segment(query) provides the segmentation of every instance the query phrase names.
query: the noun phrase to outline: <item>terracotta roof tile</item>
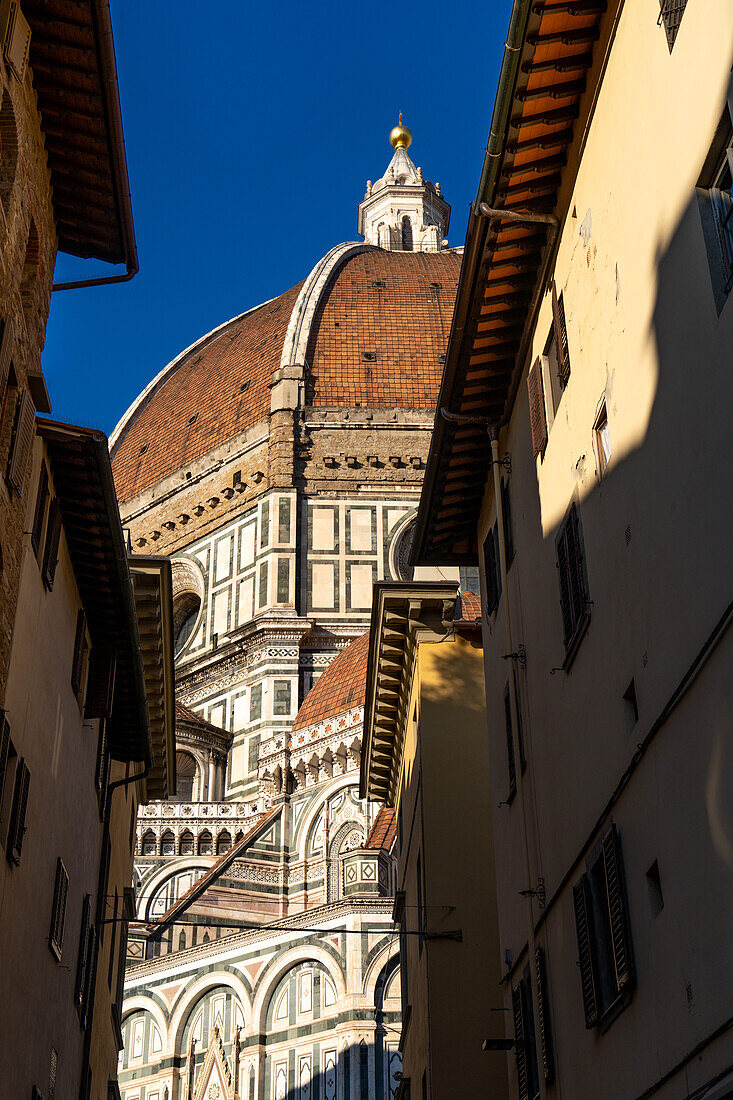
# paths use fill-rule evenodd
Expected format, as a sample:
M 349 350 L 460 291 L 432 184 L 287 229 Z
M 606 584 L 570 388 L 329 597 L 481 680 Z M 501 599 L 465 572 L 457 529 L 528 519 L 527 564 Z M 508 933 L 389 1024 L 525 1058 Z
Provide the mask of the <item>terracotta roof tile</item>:
M 365 704 L 366 675 L 369 647 L 369 632 L 355 640 L 334 659 L 312 688 L 299 710 L 292 727 L 293 731 L 345 712 L 349 709 Z
M 456 622 L 474 622 L 481 619 L 481 604 L 479 596 L 469 591 L 460 593 L 459 599 L 461 603 L 456 605 Z
M 287 327 L 300 288 L 299 284 L 275 299 L 257 308 L 231 323 L 207 343 L 196 345 L 150 394 L 113 447 L 112 464 L 119 500 L 125 502 L 269 415 L 272 372 L 279 365 Z
M 462 257 L 454 252 L 435 253 L 368 251 L 348 258 L 324 293 L 315 316 L 306 359 L 310 367 L 306 399 L 315 406 L 434 408 L 443 372 L 441 357 L 446 351 Z
M 397 827 L 395 809 L 383 806 L 379 811 L 365 843 L 365 848 L 390 850 L 396 837 Z

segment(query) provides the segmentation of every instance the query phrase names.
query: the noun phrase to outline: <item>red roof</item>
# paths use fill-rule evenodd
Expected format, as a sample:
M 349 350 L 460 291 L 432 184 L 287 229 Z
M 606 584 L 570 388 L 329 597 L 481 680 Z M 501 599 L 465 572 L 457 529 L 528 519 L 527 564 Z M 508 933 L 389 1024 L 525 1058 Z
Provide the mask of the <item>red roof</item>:
M 310 691 L 297 714 L 292 729 L 297 730 L 364 704 L 366 685 L 366 675 L 369 647 L 369 631 L 351 643 L 348 648 L 335 658 Z
M 193 347 L 159 383 L 135 412 L 112 448 L 112 463 L 119 501 L 127 501 L 256 423 L 269 414 L 271 373 L 279 366 L 286 332 L 300 288 L 299 284 L 275 299 L 253 310 Z
M 442 357 L 446 351 L 462 258 L 454 252 L 430 253 L 371 250 L 348 257 L 323 294 L 314 319 L 306 359 L 310 369 L 306 394 L 308 403 L 317 406 L 435 408 L 443 370 Z
M 481 604 L 479 596 L 469 591 L 460 593 L 459 598 L 460 602 L 456 607 L 456 622 L 473 622 L 481 619 Z
M 391 849 L 396 837 L 397 827 L 395 810 L 384 806 L 379 811 L 364 846 L 371 849 Z

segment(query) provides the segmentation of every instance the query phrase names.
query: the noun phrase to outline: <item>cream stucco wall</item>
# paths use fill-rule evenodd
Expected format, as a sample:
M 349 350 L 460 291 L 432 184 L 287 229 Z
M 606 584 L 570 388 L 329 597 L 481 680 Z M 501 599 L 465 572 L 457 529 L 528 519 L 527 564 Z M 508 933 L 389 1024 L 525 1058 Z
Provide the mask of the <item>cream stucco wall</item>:
M 629 0 L 622 6 L 605 73 L 583 141 L 580 163 L 570 158 L 561 203 L 566 205 L 553 274 L 564 299 L 572 373 L 555 415 L 544 459 L 532 460 L 525 374 L 501 449 L 512 454 L 510 486 L 516 555 L 507 579 L 515 647 L 526 645 L 527 669 L 516 668 L 528 765 L 517 800 L 508 807 L 503 694 L 507 676 L 503 607 L 485 624 L 486 678 L 502 949 L 521 957 L 530 921 L 539 925 L 538 940 L 548 952 L 551 1009 L 562 1094 L 584 1096 L 590 1079 L 597 1097 L 638 1096 L 729 1018 L 733 966 L 728 917 L 733 900 L 732 817 L 725 795 L 733 778 L 733 759 L 726 735 L 733 706 L 729 674 L 733 643 L 725 636 L 659 734 L 612 809 L 623 845 L 638 982 L 631 1004 L 604 1035 L 584 1028 L 571 890 L 585 866 L 587 837 L 631 761 L 730 601 L 729 541 L 733 528 L 729 467 L 730 350 L 733 345 L 733 306 L 729 300 L 718 316 L 695 187 L 728 96 L 733 50 L 733 8 L 724 0 L 688 4 L 671 55 L 652 0 Z M 579 501 L 591 604 L 589 629 L 566 673 L 554 538 L 571 500 Z M 672 1098 L 703 1084 L 733 1058 L 731 1033 L 716 1041 L 657 1093 Z M 606 399 L 612 451 L 609 469 L 600 478 L 592 430 L 601 400 Z M 542 352 L 552 323 L 549 293 L 542 303 L 526 368 Z M 654 917 L 645 873 L 657 860 L 665 907 Z M 545 913 L 519 892 L 535 887 L 542 876 L 550 901 Z M 478 534 L 480 546 L 495 515 L 492 489 L 488 486 Z M 633 677 L 638 703 L 638 722 L 623 695 Z M 524 855 L 522 815 L 527 819 L 529 870 Z

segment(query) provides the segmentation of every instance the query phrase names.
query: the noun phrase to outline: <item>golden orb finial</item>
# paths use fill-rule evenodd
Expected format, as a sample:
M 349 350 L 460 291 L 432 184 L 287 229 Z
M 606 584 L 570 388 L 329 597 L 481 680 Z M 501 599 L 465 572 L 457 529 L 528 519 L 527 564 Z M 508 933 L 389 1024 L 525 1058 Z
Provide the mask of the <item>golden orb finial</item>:
M 389 136 L 390 143 L 394 149 L 401 148 L 408 148 L 412 141 L 412 133 L 409 128 L 403 125 L 402 120 L 402 111 L 399 114 L 399 124 L 393 128 Z

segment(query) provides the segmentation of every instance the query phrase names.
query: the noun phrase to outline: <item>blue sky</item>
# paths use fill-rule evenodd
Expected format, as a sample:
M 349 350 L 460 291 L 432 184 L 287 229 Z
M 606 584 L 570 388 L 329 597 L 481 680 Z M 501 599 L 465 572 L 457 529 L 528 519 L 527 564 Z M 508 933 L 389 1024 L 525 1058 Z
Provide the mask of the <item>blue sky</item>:
M 400 110 L 415 136 L 410 153 L 452 205 L 450 243 L 463 244 L 469 202 L 475 197 L 512 0 L 491 0 L 483 5 L 465 2 L 297 2 L 205 4 L 184 0 L 113 0 L 112 12 L 133 209 L 141 270 L 131 283 L 53 294 L 43 364 L 56 418 L 110 430 L 146 383 L 183 348 L 223 321 L 299 282 L 336 242 L 356 239 L 356 209 L 367 181 L 383 174 L 391 154 L 387 138 Z M 103 265 L 59 255 L 56 279 L 108 274 Z

